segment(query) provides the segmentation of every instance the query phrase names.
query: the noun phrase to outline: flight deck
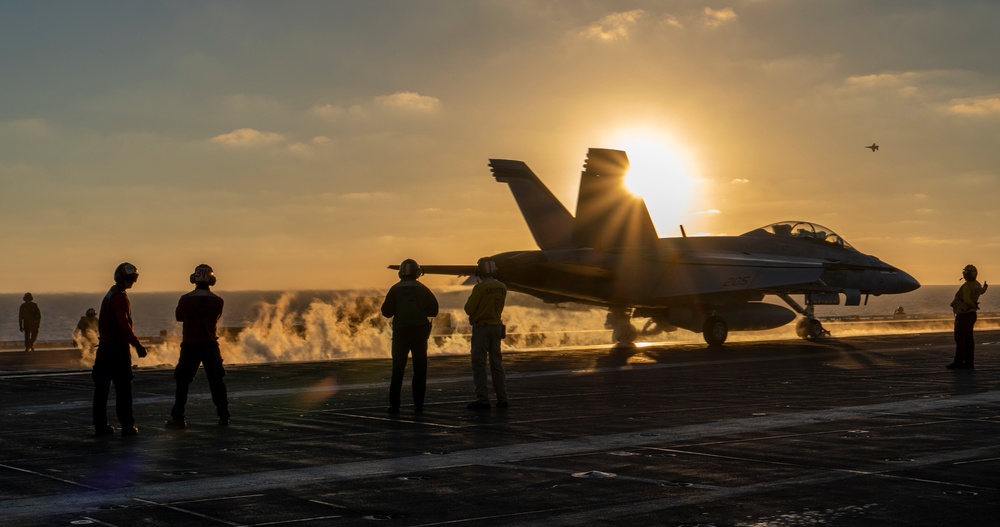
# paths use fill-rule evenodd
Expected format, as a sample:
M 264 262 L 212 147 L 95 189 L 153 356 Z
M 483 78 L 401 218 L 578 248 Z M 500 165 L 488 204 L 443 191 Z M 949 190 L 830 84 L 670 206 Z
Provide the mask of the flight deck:
M 973 371 L 946 371 L 955 347 L 950 333 L 733 343 L 714 348 L 698 345 L 647 346 L 621 350 L 557 349 L 505 354 L 511 408 L 471 412 L 472 386 L 468 357 L 431 357 L 425 411 L 417 415 L 409 404 L 409 370 L 404 384 L 402 413 L 387 415 L 389 359 L 231 366 L 227 379 L 233 416 L 229 428 L 218 427 L 203 371 L 191 385 L 187 431 L 164 430 L 174 391 L 171 367 L 139 369 L 134 384 L 139 437 L 94 439 L 90 419 L 92 384 L 88 370 L 0 372 L 4 416 L 0 438 L 0 521 L 5 526 L 97 525 L 106 526 L 566 525 L 769 526 L 818 525 L 942 526 L 992 524 L 1000 510 L 1000 330 L 977 331 L 977 368 Z M 30 359 L 51 368 L 71 351 L 41 350 Z M 18 355 L 2 352 L 0 369 L 10 370 Z

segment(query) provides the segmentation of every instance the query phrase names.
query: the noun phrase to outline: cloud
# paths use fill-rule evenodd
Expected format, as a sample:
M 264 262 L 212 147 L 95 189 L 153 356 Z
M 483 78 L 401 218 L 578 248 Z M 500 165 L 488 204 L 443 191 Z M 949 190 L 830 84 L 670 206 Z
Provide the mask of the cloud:
M 240 128 L 228 133 L 218 135 L 210 139 L 211 142 L 233 146 L 252 146 L 257 145 L 270 144 L 284 140 L 284 136 L 280 134 L 268 132 L 264 132 L 250 128 Z
M 951 114 L 967 116 L 983 116 L 1000 114 L 1000 95 L 968 98 L 954 99 L 945 106 L 944 111 Z
M 661 23 L 665 26 L 671 27 L 679 29 L 683 29 L 684 25 L 677 16 L 669 14 L 661 18 Z
M 339 197 L 346 200 L 355 201 L 385 200 L 394 198 L 394 195 L 391 193 L 379 191 L 373 192 L 357 192 L 343 194 Z
M 645 15 L 645 11 L 641 9 L 635 9 L 629 11 L 613 13 L 608 15 L 588 26 L 581 31 L 581 36 L 604 42 L 610 42 L 620 40 L 627 40 L 629 37 L 630 29 Z
M 695 214 L 702 215 L 714 215 L 721 214 L 721 211 L 717 209 L 708 209 L 710 210 L 696 212 L 698 213 Z
M 845 82 L 848 85 L 866 88 L 871 88 L 888 86 L 893 87 L 903 84 L 909 84 L 922 78 L 927 78 L 927 72 L 903 72 L 899 73 L 883 73 L 863 75 L 859 75 L 848 77 Z
M 395 108 L 419 112 L 432 112 L 437 110 L 440 106 L 440 100 L 435 97 L 422 95 L 418 93 L 406 91 L 404 92 L 399 92 L 384 96 L 379 96 L 374 99 L 375 103 L 384 107 Z
M 49 135 L 53 131 L 53 127 L 43 120 L 38 118 L 28 118 L 11 121 L 0 122 L 0 131 L 9 131 L 21 136 L 32 136 L 37 137 Z
M 943 239 L 924 236 L 913 236 L 905 238 L 905 241 L 910 244 L 919 245 L 935 245 L 939 246 L 950 245 L 967 245 L 970 241 L 966 239 L 948 238 Z
M 711 28 L 717 28 L 725 24 L 735 21 L 738 17 L 735 11 L 729 7 L 717 10 L 706 6 L 702 11 L 704 26 Z
M 735 178 L 737 179 L 733 179 L 730 183 L 735 185 L 740 184 L 746 184 L 750 183 L 750 179 L 739 178 Z
M 288 151 L 297 154 L 310 154 L 314 152 L 316 148 L 330 143 L 334 140 L 325 136 L 315 136 L 307 142 L 297 142 L 292 144 L 287 147 Z
M 346 111 L 344 108 L 336 105 L 328 104 L 318 104 L 310 108 L 309 112 L 315 115 L 328 119 L 335 119 L 344 115 Z

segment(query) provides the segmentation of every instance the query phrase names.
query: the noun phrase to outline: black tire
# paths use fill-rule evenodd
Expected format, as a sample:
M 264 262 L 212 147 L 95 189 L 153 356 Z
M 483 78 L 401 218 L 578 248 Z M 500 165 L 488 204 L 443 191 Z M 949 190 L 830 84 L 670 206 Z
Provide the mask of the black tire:
M 705 322 L 703 328 L 703 335 L 706 342 L 709 346 L 720 346 L 725 343 L 728 336 L 728 327 L 725 321 L 720 316 L 710 316 Z
M 805 339 L 820 339 L 828 335 L 827 331 L 823 327 L 820 321 L 816 319 L 803 318 L 799 320 L 796 326 L 796 332 L 799 337 Z
M 638 330 L 631 324 L 626 324 L 615 329 L 612 336 L 613 340 L 619 345 L 633 345 L 638 335 Z

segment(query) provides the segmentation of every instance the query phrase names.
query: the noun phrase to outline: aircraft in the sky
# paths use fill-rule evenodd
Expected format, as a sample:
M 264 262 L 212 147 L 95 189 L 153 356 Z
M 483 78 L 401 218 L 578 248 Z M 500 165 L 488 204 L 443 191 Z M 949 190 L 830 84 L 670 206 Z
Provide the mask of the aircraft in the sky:
M 862 296 L 905 293 L 919 288 L 919 282 L 903 271 L 857 250 L 829 228 L 805 221 L 785 221 L 758 228 L 739 236 L 719 236 L 658 238 L 644 201 L 628 192 L 622 182 L 630 164 L 624 151 L 591 148 L 581 178 L 576 217 L 572 216 L 523 161 L 491 159 L 489 164 L 497 181 L 507 183 L 540 249 L 512 251 L 492 255 L 499 269 L 497 278 L 511 290 L 531 295 L 550 303 L 574 302 L 608 308 L 607 326 L 613 330 L 613 339 L 622 344 L 632 343 L 640 333 L 632 324 L 633 317 L 649 319 L 641 333 L 647 335 L 679 328 L 702 333 L 710 346 L 724 343 L 730 331 L 775 329 L 802 315 L 796 331 L 804 338 L 819 338 L 829 334 L 814 316 L 815 305 L 838 305 L 842 294 L 846 305 L 860 305 Z M 463 276 L 474 275 L 476 265 L 423 265 L 424 273 Z M 768 294 L 781 299 L 792 309 L 763 301 Z M 804 295 L 804 307 L 790 295 Z
M 878 150 L 880 146 L 873 142 L 873 144 L 869 146 L 866 146 L 864 147 L 870 149 L 874 152 Z

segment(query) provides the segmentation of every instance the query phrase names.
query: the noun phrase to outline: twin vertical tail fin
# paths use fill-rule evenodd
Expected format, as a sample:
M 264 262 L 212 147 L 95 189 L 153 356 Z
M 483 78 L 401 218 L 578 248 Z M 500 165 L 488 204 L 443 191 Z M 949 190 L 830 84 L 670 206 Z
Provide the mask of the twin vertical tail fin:
M 650 245 L 658 238 L 655 229 L 643 199 L 634 195 L 625 188 L 624 179 L 630 165 L 626 153 L 618 150 L 591 148 L 588 152 L 581 179 L 573 235 L 574 245 L 604 249 L 616 247 Z
M 498 182 L 507 183 L 536 242 L 541 249 L 550 249 L 571 246 L 574 219 L 563 205 L 539 179 L 524 162 L 513 160 L 491 159 L 490 164 L 493 174 Z
M 588 153 L 581 178 L 576 217 L 572 216 L 562 204 L 528 167 L 524 162 L 514 160 L 490 159 L 490 166 L 497 181 L 507 183 L 540 249 L 552 249 L 566 247 L 589 247 L 601 249 L 628 246 L 650 245 L 658 238 L 644 201 L 630 193 L 624 186 L 624 178 L 630 164 L 624 151 L 592 148 Z

